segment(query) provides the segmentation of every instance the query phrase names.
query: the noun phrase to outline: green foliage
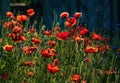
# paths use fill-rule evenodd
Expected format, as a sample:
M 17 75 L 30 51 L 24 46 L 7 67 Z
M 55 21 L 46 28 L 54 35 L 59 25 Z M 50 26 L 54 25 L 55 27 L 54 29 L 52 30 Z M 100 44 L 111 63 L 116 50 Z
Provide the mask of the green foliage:
M 108 41 L 106 42 L 102 40 L 97 40 L 96 40 L 92 37 L 92 33 L 97 33 L 94 31 L 95 32 L 90 32 L 86 34 L 82 35 L 81 36 L 79 31 L 77 31 L 73 32 L 73 28 L 81 29 L 77 27 L 79 26 L 73 27 L 75 26 L 69 27 L 64 27 L 67 29 L 63 30 L 58 30 L 59 25 L 58 24 L 54 24 L 52 30 L 47 32 L 50 32 L 50 34 L 45 35 L 45 26 L 40 22 L 39 26 L 40 27 L 35 27 L 37 23 L 36 22 L 31 25 L 31 19 L 33 17 L 27 16 L 31 13 L 31 12 L 26 15 L 25 15 L 18 19 L 14 18 L 8 18 L 2 22 L 0 21 L 2 25 L 1 27 L 0 50 L 0 83 L 26 83 L 26 81 L 29 83 L 74 83 L 72 78 L 74 74 L 80 74 L 81 78 L 80 82 L 76 82 L 78 83 L 82 83 L 83 80 L 85 80 L 89 83 L 119 83 L 120 81 L 119 77 L 120 77 L 119 54 L 118 55 L 115 53 L 120 51 L 120 49 L 114 50 L 111 48 L 117 43 L 119 43 L 119 41 L 113 41 L 116 43 L 112 44 L 108 44 Z M 47 64 L 52 64 L 56 66 L 54 62 L 55 58 L 56 59 L 60 62 L 56 65 L 60 70 L 54 74 L 47 70 L 50 70 L 48 69 L 47 68 Z M 65 38 L 67 34 L 63 34 L 59 36 L 63 38 L 61 41 L 57 34 L 62 32 L 66 32 L 66 31 L 71 33 L 69 37 Z M 87 53 L 85 50 L 87 46 L 90 46 L 99 48 L 99 51 L 94 50 L 90 49 Z M 42 41 L 40 44 L 32 43 L 32 38 L 36 38 Z M 51 47 L 48 43 L 49 40 L 53 40 L 56 41 L 56 45 Z M 35 46 L 39 47 L 36 50 L 32 48 L 23 50 L 23 46 L 24 48 L 26 46 Z M 7 45 L 13 45 L 14 47 L 12 50 L 8 51 L 4 47 Z M 35 64 L 31 66 L 30 66 L 23 64 L 27 61 L 31 61 L 35 62 Z M 21 35 L 25 37 L 27 39 L 21 42 L 20 43 L 18 38 L 20 34 L 21 37 Z M 43 54 L 46 54 L 46 56 L 53 53 L 54 54 L 53 49 L 55 49 L 55 55 L 52 56 L 48 58 L 44 57 Z M 84 39 L 78 40 L 73 39 L 74 35 L 80 35 L 76 38 L 80 37 Z M 28 76 L 27 72 L 31 71 L 35 73 L 33 76 Z M 39 31 L 35 31 L 31 32 L 30 33 L 31 27 L 35 29 L 38 28 Z M 50 51 L 42 54 L 41 51 L 46 49 L 49 49 Z M 7 35 L 11 33 L 15 34 L 11 36 L 13 37 L 11 37 Z M 102 38 L 106 38 L 106 35 L 102 34 Z M 85 38 L 86 38 L 90 41 L 85 42 Z M 97 37 L 100 36 L 100 39 L 101 39 L 101 36 L 97 34 Z M 78 23 L 80 18 L 76 20 Z M 91 40 L 92 44 L 89 44 Z M 88 52 L 92 50 L 92 53 Z M 4 74 L 8 75 L 8 77 L 4 75 Z M 106 45 L 108 46 L 106 50 Z M 29 52 L 31 54 L 26 54 Z M 52 48 L 52 52 L 51 53 L 51 48 Z M 10 16 L 8 15 L 10 17 L 11 17 L 12 13 Z M 26 19 L 24 18 L 27 17 Z M 65 21 L 67 20 L 66 18 Z M 12 22 L 13 24 L 10 23 Z M 56 23 L 58 22 L 53 22 Z M 21 32 L 19 31 L 22 30 Z M 111 47 L 110 49 L 108 48 Z M 30 65 L 32 64 L 31 62 Z

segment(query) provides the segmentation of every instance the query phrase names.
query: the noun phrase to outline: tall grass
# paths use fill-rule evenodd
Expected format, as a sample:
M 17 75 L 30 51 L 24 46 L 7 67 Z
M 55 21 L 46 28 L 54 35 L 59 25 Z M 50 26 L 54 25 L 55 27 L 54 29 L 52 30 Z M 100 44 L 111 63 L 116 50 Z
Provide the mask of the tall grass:
M 120 68 L 119 64 L 120 54 L 115 54 L 120 52 L 119 46 L 118 47 L 113 49 L 113 47 L 117 43 L 119 44 L 119 42 L 115 40 L 113 44 L 109 43 L 109 38 L 107 41 L 106 35 L 97 33 L 96 32 L 91 32 L 85 27 L 84 27 L 78 24 L 83 22 L 81 22 L 77 21 L 82 18 L 81 17 L 75 18 L 77 22 L 74 25 L 70 24 L 69 27 L 66 23 L 64 31 L 61 28 L 59 31 L 59 27 L 60 28 L 58 24 L 54 24 L 52 30 L 48 31 L 44 29 L 42 24 L 39 25 L 39 27 L 35 27 L 30 28 L 31 25 L 29 23 L 32 17 L 31 17 L 28 12 L 27 18 L 21 17 L 18 20 L 17 16 L 12 17 L 8 15 L 7 19 L 3 21 L 0 23 L 1 27 L 0 49 L 0 83 L 120 83 L 120 72 L 119 68 Z M 84 32 L 83 28 L 88 30 L 84 35 L 79 32 L 83 31 Z M 50 40 L 53 40 L 57 43 L 48 44 L 49 39 Z M 66 17 L 64 18 L 65 22 L 70 22 L 67 20 L 71 17 Z M 48 69 L 48 64 L 52 64 L 53 65 L 49 68 Z M 37 38 L 38 40 L 33 41 L 32 37 L 33 38 Z M 11 48 L 5 45 L 12 45 L 13 47 Z M 69 32 L 70 34 L 66 33 L 62 34 L 62 32 Z M 73 78 L 75 74 L 80 75 Z M 20 39 L 19 36 L 23 36 L 25 37 Z M 37 29 L 35 28 L 39 28 L 39 31 L 34 31 Z M 97 39 L 94 35 L 94 33 L 97 35 Z M 24 49 L 22 48 L 27 47 Z M 26 63 L 24 62 L 29 61 Z M 9 34 L 12 33 L 12 35 Z M 54 61 L 57 60 L 57 62 Z M 58 22 L 53 22 L 56 23 Z M 20 29 L 22 30 L 17 30 Z M 30 63 L 28 62 L 31 61 Z

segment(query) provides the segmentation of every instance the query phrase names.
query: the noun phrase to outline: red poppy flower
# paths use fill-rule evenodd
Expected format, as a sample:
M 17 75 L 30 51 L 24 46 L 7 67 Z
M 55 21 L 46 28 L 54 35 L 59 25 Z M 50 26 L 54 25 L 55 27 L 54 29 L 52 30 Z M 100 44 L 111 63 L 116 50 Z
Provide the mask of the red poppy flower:
M 16 34 L 17 33 L 20 33 L 18 34 L 22 33 L 22 28 L 17 26 L 15 26 L 12 30 L 14 31 L 12 32 Z
M 21 42 L 26 40 L 25 36 L 19 35 L 13 34 L 15 33 L 11 33 L 7 35 L 9 36 L 7 37 L 11 37 L 12 39 L 12 41 L 17 42 Z
M 32 77 L 36 74 L 33 72 L 29 72 L 26 74 L 30 77 Z
M 32 44 L 40 44 L 42 41 L 36 38 L 32 38 Z
M 76 18 L 72 17 L 70 17 L 70 19 L 69 17 L 65 23 L 65 26 L 68 27 L 74 27 L 72 26 L 76 25 L 76 21 L 77 23 Z
M 12 21 L 13 25 L 15 26 L 22 27 L 21 23 L 17 21 L 13 20 Z
M 16 34 L 12 33 L 10 33 L 9 32 L 8 37 L 12 38 L 12 39 L 16 37 Z
M 82 37 L 82 36 L 78 34 L 77 34 L 73 36 L 73 39 L 76 41 L 83 41 L 85 39 L 83 38 Z
M 80 34 L 83 35 L 87 34 L 89 31 L 87 28 L 83 28 L 82 30 L 81 28 Z
M 54 74 L 60 70 L 57 66 L 50 64 L 47 65 L 47 69 L 50 73 Z
M 102 45 L 101 44 L 100 49 L 104 55 L 105 52 L 110 50 L 110 46 L 108 45 Z
M 60 40 L 67 40 L 70 36 L 70 32 L 58 32 L 57 34 L 57 38 Z
M 26 46 L 21 49 L 26 53 L 24 54 L 31 54 L 33 52 L 29 49 L 30 48 Z
M 34 46 L 29 47 L 27 46 L 23 47 L 22 49 L 25 53 L 26 54 L 31 54 L 35 51 L 36 51 L 38 47 Z
M 90 58 L 86 57 L 83 61 L 87 63 L 91 63 L 91 62 Z
M 35 63 L 32 61 L 25 61 L 24 64 L 26 66 L 34 66 Z
M 7 79 L 8 78 L 8 74 L 6 72 L 4 75 L 3 73 L 0 77 L 2 79 Z
M 56 50 L 53 48 L 48 48 L 46 49 L 50 52 L 56 53 Z
M 55 59 L 54 61 L 54 65 L 57 66 L 59 63 L 58 59 Z
M 61 18 L 68 18 L 69 17 L 69 13 L 67 12 L 62 12 L 60 15 Z
M 76 35 L 77 29 L 78 28 L 71 28 L 70 31 L 71 33 Z
M 55 28 L 56 31 L 60 31 L 60 26 L 56 25 Z
M 30 46 L 29 48 L 32 52 L 37 50 L 39 48 L 36 46 Z
M 42 55 L 43 56 L 47 58 L 51 57 L 52 55 L 49 54 L 48 50 L 41 50 L 40 52 Z
M 14 33 L 10 33 L 9 32 L 8 37 L 15 38 L 16 35 Z
M 47 48 L 49 49 L 41 50 L 40 53 L 41 53 L 43 57 L 48 58 L 53 57 L 51 56 L 55 56 L 55 54 L 56 50 L 54 49 Z
M 80 74 L 75 74 L 74 76 L 73 74 L 72 80 L 76 83 L 78 83 L 82 78 Z
M 10 18 L 14 18 L 14 14 L 11 12 L 6 12 L 6 15 Z
M 75 18 L 79 18 L 82 17 L 82 13 L 80 12 L 76 12 L 74 15 Z
M 28 9 L 27 12 L 29 16 L 33 16 L 35 14 L 34 9 Z
M 26 37 L 21 35 L 20 37 L 19 35 L 17 41 L 20 42 L 27 40 L 26 39 Z
M 90 38 L 86 37 L 84 39 L 84 44 L 85 46 L 92 45 L 93 42 Z
M 100 40 L 101 42 L 102 38 L 99 34 L 93 33 L 92 36 L 93 39 L 96 40 Z
M 10 51 L 10 53 L 13 49 L 14 48 L 13 45 L 6 45 L 2 48 L 6 51 Z
M 31 29 L 27 32 L 34 33 L 36 32 L 36 29 L 34 28 Z
M 51 36 L 53 35 L 51 31 L 45 30 L 44 33 L 44 35 Z
M 57 45 L 55 44 L 57 43 L 53 40 L 49 40 L 48 43 L 48 45 L 53 46 Z
M 88 53 L 94 53 L 98 52 L 98 47 L 88 46 L 85 48 L 85 52 Z
M 110 75 L 115 74 L 115 70 L 107 70 L 106 69 L 105 74 Z
M 14 27 L 12 22 L 7 22 L 3 23 L 3 25 L 4 27 L 9 29 L 13 29 Z
M 18 15 L 17 17 L 17 21 L 26 21 L 27 20 L 27 16 L 25 15 Z

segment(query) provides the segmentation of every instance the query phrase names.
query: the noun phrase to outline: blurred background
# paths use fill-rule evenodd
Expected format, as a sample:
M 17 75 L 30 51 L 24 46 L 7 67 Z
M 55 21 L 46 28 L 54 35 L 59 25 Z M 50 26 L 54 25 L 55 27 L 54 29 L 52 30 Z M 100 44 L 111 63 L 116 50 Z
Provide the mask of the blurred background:
M 59 16 L 61 12 L 65 12 L 66 11 L 70 13 L 70 16 L 74 16 L 72 15 L 76 12 L 81 12 L 83 13 L 82 22 L 85 25 L 91 30 L 94 28 L 97 28 L 107 30 L 113 30 L 117 27 L 118 28 L 120 28 L 120 0 L 0 0 L 0 16 L 3 17 L 4 17 L 6 11 L 11 11 L 17 14 L 17 13 L 26 14 L 26 10 L 30 8 L 32 8 L 34 9 L 36 13 L 34 17 L 34 20 L 38 20 L 39 21 L 42 17 L 43 19 L 43 24 L 47 25 L 46 26 L 46 28 L 51 29 L 52 25 L 52 22 L 55 20 L 61 24 L 61 27 L 63 27 L 62 25 L 63 23 L 60 18 Z M 53 17 L 56 16 L 56 18 Z

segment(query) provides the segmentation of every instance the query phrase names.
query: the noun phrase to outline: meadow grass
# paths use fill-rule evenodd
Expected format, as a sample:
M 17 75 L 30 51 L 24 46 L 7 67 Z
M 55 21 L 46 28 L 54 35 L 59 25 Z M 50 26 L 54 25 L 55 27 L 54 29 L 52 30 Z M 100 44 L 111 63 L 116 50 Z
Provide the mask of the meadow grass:
M 54 24 L 52 28 L 52 30 L 46 30 L 41 22 L 38 27 L 35 27 L 35 24 L 31 24 L 30 21 L 32 17 L 29 13 L 27 15 L 18 17 L 19 15 L 15 16 L 10 13 L 10 15 L 7 14 L 7 15 L 6 19 L 2 20 L 0 20 L 1 31 L 0 44 L 0 83 L 120 83 L 120 65 L 119 61 L 120 57 L 120 49 L 119 40 L 116 38 L 111 44 L 109 38 L 110 38 L 108 34 L 104 34 L 103 35 L 101 31 L 89 31 L 85 26 L 79 25 L 81 17 L 76 18 L 72 17 L 66 17 L 64 18 L 65 22 L 65 26 L 62 30 L 57 23 L 58 22 L 54 22 Z M 51 40 L 55 42 L 48 41 Z M 63 19 L 62 16 L 61 19 Z M 47 65 L 50 64 L 50 66 Z M 73 76 L 76 75 L 75 77 Z

